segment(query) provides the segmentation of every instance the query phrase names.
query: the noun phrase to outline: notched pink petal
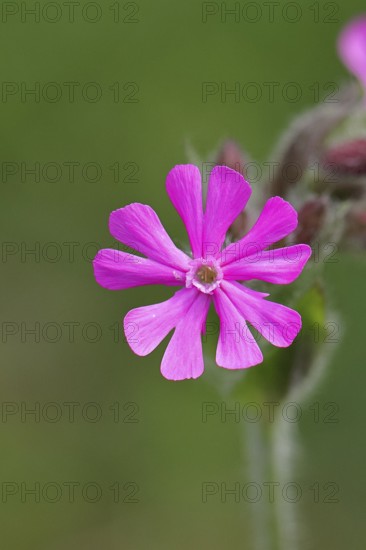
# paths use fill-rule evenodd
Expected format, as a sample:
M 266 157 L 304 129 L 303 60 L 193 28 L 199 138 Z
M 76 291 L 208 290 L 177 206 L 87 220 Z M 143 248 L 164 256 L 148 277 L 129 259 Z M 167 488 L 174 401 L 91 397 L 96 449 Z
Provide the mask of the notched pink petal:
M 296 211 L 291 204 L 280 197 L 272 197 L 266 203 L 257 221 L 250 231 L 240 240 L 230 245 L 221 252 L 222 264 L 226 265 L 263 250 L 286 237 L 296 229 L 298 222 L 298 216 Z
M 173 297 L 161 303 L 140 307 L 132 310 L 124 317 L 124 328 L 126 340 L 135 354 L 145 356 L 152 352 L 179 322 L 188 310 L 197 297 L 197 291 L 193 289 L 183 289 L 177 291 Z
M 210 297 L 197 291 L 197 297 L 184 316 L 179 320 L 172 338 L 164 355 L 161 366 L 161 373 L 167 379 L 176 381 L 187 379 L 196 379 L 203 373 L 204 369 L 201 335 L 202 326 L 205 321 L 208 311 L 210 303 Z
M 112 290 L 120 290 L 145 285 L 156 285 L 181 286 L 185 284 L 185 275 L 183 272 L 168 266 L 160 264 L 151 260 L 113 249 L 102 249 L 98 253 L 93 261 L 94 274 L 97 282 L 103 287 Z
M 245 287 L 238 283 L 224 281 L 222 287 L 240 313 L 264 338 L 277 347 L 288 347 L 296 337 L 301 329 L 301 316 L 295 311 L 283 305 L 263 299 L 263 295 Z
M 220 331 L 216 355 L 216 363 L 220 366 L 229 369 L 242 369 L 257 365 L 263 361 L 263 356 L 261 351 L 242 316 L 224 291 L 220 289 L 215 292 L 214 297 L 214 304 L 218 315 L 220 319 Z
M 185 224 L 189 238 L 194 259 L 202 256 L 202 235 L 203 217 L 202 194 L 201 175 L 199 170 L 195 165 L 176 165 L 168 174 L 166 182 L 166 188 L 171 201 Z
M 251 195 L 251 187 L 241 174 L 225 166 L 216 166 L 212 171 L 209 178 L 208 186 L 206 207 L 204 216 L 203 239 L 203 257 L 218 256 L 219 254 L 227 232 L 229 228 L 245 207 Z
M 246 281 L 256 279 L 277 284 L 288 284 L 292 282 L 299 276 L 310 257 L 312 252 L 310 246 L 306 245 L 296 245 L 288 247 L 265 251 L 260 251 L 254 255 L 245 257 L 240 260 L 230 263 L 223 267 L 224 279 L 231 280 Z
M 162 225 L 156 213 L 150 206 L 137 203 L 133 203 L 123 208 L 117 210 L 111 213 L 109 221 L 110 232 L 116 239 L 144 255 L 150 259 L 165 265 L 184 271 L 188 269 L 189 257 L 183 252 L 176 247 Z

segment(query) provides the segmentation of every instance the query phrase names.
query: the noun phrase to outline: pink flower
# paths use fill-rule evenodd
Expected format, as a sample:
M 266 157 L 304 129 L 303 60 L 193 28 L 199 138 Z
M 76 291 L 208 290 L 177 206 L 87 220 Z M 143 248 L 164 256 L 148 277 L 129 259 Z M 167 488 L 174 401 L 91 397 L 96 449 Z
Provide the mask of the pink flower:
M 164 355 L 161 366 L 162 375 L 171 381 L 199 377 L 204 370 L 201 336 L 204 332 L 207 314 L 212 301 L 220 319 L 220 330 L 216 356 L 217 365 L 229 369 L 240 369 L 257 365 L 263 361 L 262 352 L 247 326 L 247 321 L 275 346 L 286 347 L 291 344 L 301 328 L 301 318 L 298 313 L 284 306 L 265 299 L 268 295 L 253 290 L 236 282 L 256 279 L 277 284 L 289 284 L 298 277 L 311 254 L 311 248 L 305 244 L 270 250 L 265 250 L 292 232 L 297 227 L 297 213 L 290 204 L 279 197 L 269 199 L 255 225 L 241 240 L 222 249 L 227 230 L 246 205 L 251 194 L 251 188 L 240 174 L 224 166 L 216 166 L 209 177 L 206 207 L 203 211 L 201 177 L 198 167 L 191 165 L 181 165 L 175 167 L 168 175 L 166 184 L 168 195 L 187 228 L 193 259 L 175 246 L 152 208 L 146 205 L 134 203 L 111 213 L 109 225 L 111 234 L 121 242 L 143 254 L 146 258 L 111 249 L 100 250 L 94 261 L 95 278 L 100 285 L 111 290 L 118 290 L 144 285 L 160 284 L 183 287 L 165 302 L 134 309 L 127 314 L 123 322 L 128 344 L 137 355 L 144 356 L 152 352 L 171 331 L 175 329 Z
M 351 72 L 357 77 L 366 91 L 366 16 L 360 16 L 347 24 L 340 34 L 338 42 L 338 48 L 339 54 L 343 62 L 349 70 Z

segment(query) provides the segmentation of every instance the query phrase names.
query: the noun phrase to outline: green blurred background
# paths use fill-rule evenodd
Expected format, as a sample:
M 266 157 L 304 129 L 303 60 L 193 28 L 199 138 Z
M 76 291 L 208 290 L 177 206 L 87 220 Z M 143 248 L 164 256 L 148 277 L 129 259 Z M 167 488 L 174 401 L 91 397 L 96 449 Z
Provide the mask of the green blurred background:
M 184 241 L 184 229 L 164 191 L 165 174 L 176 164 L 187 162 L 187 142 L 205 157 L 226 137 L 236 138 L 258 161 L 264 160 L 294 115 L 315 104 L 311 87 L 318 82 L 321 90 L 330 82 L 342 83 L 349 77 L 335 55 L 335 39 L 343 23 L 365 7 L 361 0 L 340 4 L 328 23 L 334 8 L 327 3 L 301 2 L 302 15 L 297 23 L 288 23 L 281 14 L 286 2 L 281 2 L 271 23 L 264 3 L 259 3 L 263 14 L 256 23 L 212 16 L 202 23 L 202 3 L 197 1 L 138 0 L 137 6 L 120 3 L 120 22 L 113 22 L 112 2 L 101 4 L 102 18 L 93 24 L 81 16 L 81 6 L 75 8 L 75 23 L 69 23 L 65 5 L 60 22 L 51 23 L 53 8 L 37 24 L 30 15 L 21 22 L 21 4 L 2 5 L 1 44 L 1 84 L 25 82 L 28 87 L 55 82 L 64 90 L 59 101 L 52 102 L 2 93 L 0 139 L 2 169 L 6 162 L 25 165 L 78 162 L 72 182 L 65 166 L 58 182 L 45 181 L 35 182 L 33 175 L 2 175 L 0 217 L 3 251 L 1 269 L 1 454 L 1 547 L 11 550 L 117 549 L 252 548 L 251 504 L 213 498 L 202 504 L 201 485 L 204 481 L 244 482 L 240 440 L 242 423 L 221 422 L 218 415 L 203 424 L 201 412 L 203 402 L 222 402 L 222 398 L 209 383 L 209 374 L 194 382 L 174 383 L 162 379 L 159 370 L 164 345 L 147 358 L 135 357 L 121 337 L 115 342 L 115 329 L 130 308 L 163 300 L 171 294 L 170 289 L 145 288 L 113 293 L 96 286 L 89 259 L 98 248 L 113 245 L 107 224 L 109 212 L 130 202 L 150 203 L 177 242 Z M 331 375 L 306 408 L 299 424 L 306 452 L 298 468 L 305 496 L 297 506 L 309 532 L 303 549 L 363 549 L 366 532 L 364 506 L 366 491 L 363 399 L 366 382 L 363 342 L 364 314 L 360 295 L 366 274 L 365 258 L 339 254 L 337 263 L 327 265 L 327 282 L 333 297 L 333 307 L 341 313 L 343 339 L 332 359 Z M 265 94 L 259 101 L 221 102 L 217 95 L 202 103 L 202 82 L 280 83 L 280 88 L 293 80 L 302 87 L 302 99 L 291 104 L 278 93 L 272 103 Z M 306 487 L 330 481 L 340 485 L 338 504 L 314 503 Z M 22 495 L 22 483 L 30 488 L 36 484 L 56 483 L 65 488 L 59 503 L 41 496 L 39 504 L 32 495 Z M 62 417 L 56 422 L 28 415 L 24 419 L 16 409 L 52 402 L 62 409 Z M 313 422 L 312 402 L 339 404 L 338 423 Z M 42 328 L 52 322 L 63 329 L 59 340 L 51 344 L 53 324 L 39 342 L 23 331 L 38 322 Z M 97 82 L 104 94 L 97 103 L 84 100 L 79 90 L 88 82 Z M 93 481 L 102 489 L 102 498 L 93 504 L 82 497 L 80 487 Z M 81 412 L 86 403 L 97 403 L 103 418 L 90 423 Z M 99 182 L 83 176 L 81 167 L 93 161 L 103 170 Z M 74 102 L 68 101 L 64 82 L 79 82 Z M 134 482 L 139 486 L 136 503 L 123 502 Z M 71 504 L 64 482 L 80 483 Z M 66 402 L 78 402 L 73 423 L 68 420 Z M 40 257 L 22 256 L 21 249 L 40 246 Z M 119 481 L 122 496 L 116 504 L 110 486 Z M 69 342 L 66 323 L 76 323 L 74 343 Z M 97 323 L 103 333 L 93 344 L 94 332 L 88 323 Z M 110 87 L 119 81 L 121 96 L 117 103 Z M 71 262 L 66 243 L 75 243 L 75 259 Z M 119 181 L 115 182 L 110 165 L 120 165 Z M 55 249 L 46 243 L 54 243 L 63 253 L 52 263 Z M 135 103 L 123 101 L 138 86 Z M 134 422 L 125 421 L 131 409 L 134 402 Z M 8 496 L 5 487 L 17 487 L 18 493 Z M 115 422 L 115 402 L 120 404 L 120 418 Z M 81 330 L 86 325 L 91 329 L 86 340 Z M 15 253 L 4 257 L 4 246 Z M 319 8 L 319 23 L 313 18 Z

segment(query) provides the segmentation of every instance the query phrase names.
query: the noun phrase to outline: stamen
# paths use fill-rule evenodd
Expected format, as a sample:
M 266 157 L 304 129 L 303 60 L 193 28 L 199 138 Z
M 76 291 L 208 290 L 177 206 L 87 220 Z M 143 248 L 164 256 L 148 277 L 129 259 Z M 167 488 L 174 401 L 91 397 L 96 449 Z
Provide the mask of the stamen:
M 217 276 L 217 272 L 211 266 L 205 265 L 203 265 L 197 270 L 196 275 L 197 277 L 202 283 L 207 284 L 211 284 L 215 281 Z
M 213 258 L 208 259 L 200 258 L 196 258 L 190 262 L 190 268 L 186 275 L 186 288 L 196 287 L 201 293 L 212 295 L 215 290 L 219 287 L 223 278 L 223 274 L 220 268 L 220 266 L 217 260 Z

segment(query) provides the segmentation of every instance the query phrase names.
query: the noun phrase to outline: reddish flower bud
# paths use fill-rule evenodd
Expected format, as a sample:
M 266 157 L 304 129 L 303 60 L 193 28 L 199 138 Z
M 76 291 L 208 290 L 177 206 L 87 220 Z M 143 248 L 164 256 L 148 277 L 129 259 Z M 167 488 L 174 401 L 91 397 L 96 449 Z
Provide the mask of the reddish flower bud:
M 323 158 L 323 165 L 333 170 L 338 174 L 343 175 L 366 175 L 366 141 L 365 137 L 360 139 L 356 139 L 352 141 L 342 143 L 333 147 L 326 152 Z
M 226 140 L 221 147 L 217 155 L 216 164 L 220 165 L 224 165 L 239 172 L 245 177 L 245 163 L 246 161 L 245 156 L 241 148 L 237 142 L 233 140 Z M 243 237 L 248 230 L 248 216 L 247 212 L 241 212 L 229 229 L 229 234 L 232 240 L 236 241 Z
M 235 170 L 240 173 L 245 177 L 244 171 L 245 169 L 245 157 L 243 152 L 239 145 L 236 141 L 232 140 L 226 140 L 223 144 L 217 155 L 216 164 L 220 165 L 224 165 L 230 168 Z
M 321 198 L 313 198 L 304 203 L 298 213 L 298 226 L 295 235 L 295 243 L 304 243 L 309 244 L 315 240 L 323 226 L 327 209 L 327 204 L 325 200 Z
M 286 199 L 289 189 L 302 179 L 309 165 L 318 159 L 322 154 L 327 136 L 352 114 L 359 100 L 358 89 L 352 85 L 338 91 L 335 104 L 322 104 L 307 112 L 295 120 L 281 140 L 273 159 L 277 165 L 273 178 L 268 182 L 269 194 L 281 196 Z M 291 170 L 292 166 L 296 170 Z

